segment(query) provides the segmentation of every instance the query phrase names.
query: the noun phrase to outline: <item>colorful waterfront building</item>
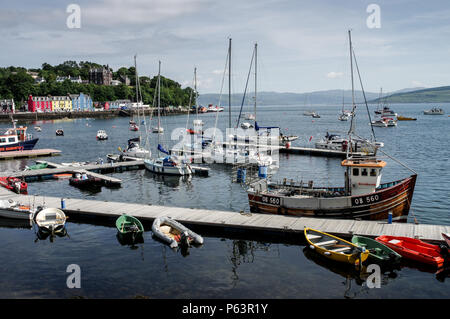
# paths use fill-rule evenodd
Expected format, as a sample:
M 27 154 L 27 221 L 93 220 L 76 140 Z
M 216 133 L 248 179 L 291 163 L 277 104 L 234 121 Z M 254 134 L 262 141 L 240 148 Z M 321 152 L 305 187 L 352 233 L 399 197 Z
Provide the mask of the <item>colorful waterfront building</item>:
M 81 93 L 79 94 L 69 94 L 70 99 L 71 97 L 72 103 L 72 110 L 77 111 L 92 111 L 94 110 L 93 106 L 93 102 L 91 97 L 87 94 Z
M 68 112 L 72 111 L 72 101 L 69 95 L 65 96 L 53 96 L 52 99 L 52 110 L 55 112 L 64 112 L 62 111 Z
M 50 96 L 37 96 L 33 97 L 32 95 L 29 95 L 28 102 L 28 111 L 31 112 L 48 112 L 53 111 L 52 101 L 52 97 Z
M 0 98 L 0 112 L 3 113 L 14 113 L 15 111 L 15 106 L 14 99 L 5 99 L 1 100 Z

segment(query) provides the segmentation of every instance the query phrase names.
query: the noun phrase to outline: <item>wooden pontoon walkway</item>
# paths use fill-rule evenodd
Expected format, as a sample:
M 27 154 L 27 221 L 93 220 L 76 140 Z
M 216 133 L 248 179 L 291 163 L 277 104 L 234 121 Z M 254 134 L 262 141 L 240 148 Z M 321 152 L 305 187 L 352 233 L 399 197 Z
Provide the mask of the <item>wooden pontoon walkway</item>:
M 61 151 L 60 150 L 52 149 L 36 149 L 32 150 L 15 151 L 1 152 L 0 155 L 0 160 L 5 160 L 21 158 L 31 158 L 35 157 L 52 156 L 60 155 Z
M 169 216 L 184 224 L 208 228 L 212 230 L 228 231 L 232 233 L 240 232 L 242 234 L 259 234 L 293 238 L 303 238 L 304 227 L 309 227 L 340 236 L 347 237 L 356 234 L 373 238 L 382 235 L 391 235 L 411 237 L 434 243 L 443 243 L 442 232 L 450 233 L 450 226 L 421 224 L 401 223 L 386 224 L 386 222 L 374 221 L 342 220 L 299 217 L 291 217 L 278 215 L 246 213 L 164 206 L 90 200 L 65 198 L 65 212 L 71 219 L 76 220 L 96 222 L 108 221 L 108 224 L 114 225 L 113 220 L 125 212 L 140 219 L 145 223 L 151 222 L 158 216 Z M 33 203 L 37 206 L 43 203 L 48 207 L 61 207 L 61 198 L 26 195 L 18 195 L 0 187 L 0 199 L 12 199 L 27 206 Z

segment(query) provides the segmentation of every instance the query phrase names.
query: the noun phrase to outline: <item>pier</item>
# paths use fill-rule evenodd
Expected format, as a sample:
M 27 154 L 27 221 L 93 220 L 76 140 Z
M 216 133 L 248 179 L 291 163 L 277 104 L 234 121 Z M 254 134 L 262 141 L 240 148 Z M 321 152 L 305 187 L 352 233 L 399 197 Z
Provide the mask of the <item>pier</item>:
M 69 216 L 70 220 L 114 226 L 115 219 L 124 213 L 134 216 L 143 222 L 147 231 L 155 218 L 162 216 L 168 216 L 188 226 L 215 232 L 237 234 L 244 236 L 259 235 L 274 237 L 304 239 L 303 231 L 305 226 L 342 237 L 348 238 L 355 234 L 372 238 L 382 235 L 390 235 L 410 237 L 433 243 L 443 243 L 442 233 L 450 233 L 450 226 L 440 225 L 402 223 L 395 223 L 389 224 L 383 221 L 372 221 L 329 219 L 302 217 L 295 217 L 278 215 L 198 209 L 129 203 L 103 201 L 68 198 L 64 198 L 65 202 L 64 212 Z M 19 195 L 4 188 L 0 188 L 0 200 L 11 199 L 25 205 L 34 205 L 38 206 L 44 204 L 48 207 L 61 207 L 61 198 L 54 197 L 26 195 Z
M 7 160 L 23 158 L 27 158 L 55 156 L 60 155 L 61 151 L 60 150 L 52 149 L 36 149 L 32 150 L 14 151 L 0 152 L 0 160 Z

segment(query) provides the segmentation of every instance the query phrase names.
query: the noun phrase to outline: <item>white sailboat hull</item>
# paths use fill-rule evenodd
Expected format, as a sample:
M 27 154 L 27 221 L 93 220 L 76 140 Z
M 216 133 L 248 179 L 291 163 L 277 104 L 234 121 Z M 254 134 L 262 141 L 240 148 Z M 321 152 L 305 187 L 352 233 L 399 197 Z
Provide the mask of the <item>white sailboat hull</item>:
M 160 174 L 171 175 L 177 175 L 179 176 L 190 175 L 192 174 L 192 170 L 188 164 L 182 164 L 184 163 L 179 164 L 176 166 L 164 166 L 164 165 L 161 159 L 156 159 L 158 160 L 149 159 L 151 160 L 144 160 L 144 164 L 146 169 L 154 173 Z

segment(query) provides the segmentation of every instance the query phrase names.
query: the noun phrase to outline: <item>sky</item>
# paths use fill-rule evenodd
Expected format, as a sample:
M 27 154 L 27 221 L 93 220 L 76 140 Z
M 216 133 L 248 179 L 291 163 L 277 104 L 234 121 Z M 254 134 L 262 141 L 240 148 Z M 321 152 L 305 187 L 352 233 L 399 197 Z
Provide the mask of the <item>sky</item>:
M 450 2 L 446 0 L 390 0 L 386 1 L 338 0 L 141 0 L 24 0 L 12 1 L 0 0 L 0 67 L 15 66 L 38 69 L 44 62 L 56 65 L 67 60 L 86 61 L 107 64 L 115 70 L 122 66 L 131 67 L 136 53 L 139 74 L 152 77 L 157 74 L 158 60 L 162 62 L 161 73 L 185 86 L 192 85 L 195 66 L 197 69 L 197 86 L 200 94 L 220 92 L 228 48 L 228 39 L 232 37 L 232 93 L 243 92 L 250 65 L 254 44 L 258 44 L 257 86 L 259 91 L 293 92 L 298 93 L 334 89 L 351 89 L 348 29 L 352 29 L 352 40 L 365 91 L 388 92 L 410 87 L 432 87 L 450 85 Z M 68 28 L 67 20 L 73 21 L 73 11 L 66 12 L 71 3 L 80 7 L 80 28 Z M 254 88 L 253 76 L 248 84 Z M 374 3 L 379 10 L 370 9 Z M 228 91 L 226 79 L 224 92 Z

